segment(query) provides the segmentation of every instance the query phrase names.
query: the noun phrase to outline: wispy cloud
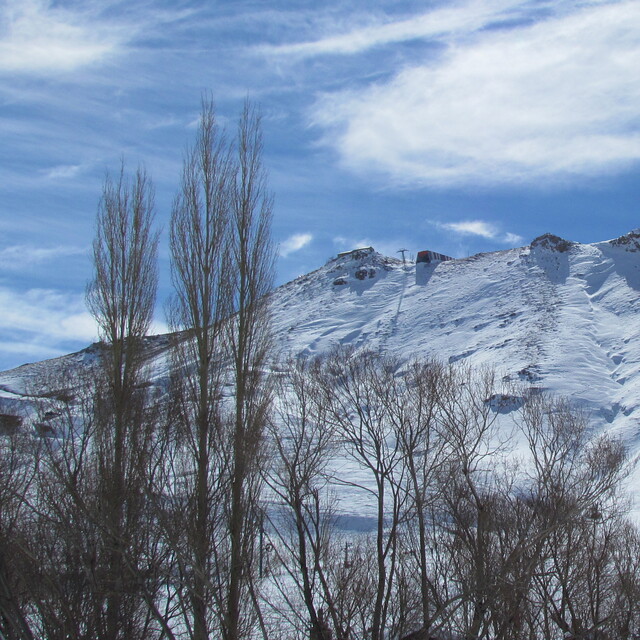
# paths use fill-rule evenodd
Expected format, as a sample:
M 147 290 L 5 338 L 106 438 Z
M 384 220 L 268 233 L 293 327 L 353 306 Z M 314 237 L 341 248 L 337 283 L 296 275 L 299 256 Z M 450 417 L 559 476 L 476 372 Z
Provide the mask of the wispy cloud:
M 3 338 L 0 342 L 0 369 L 6 366 L 3 360 L 6 354 L 23 354 L 27 357 L 39 359 L 61 355 L 72 350 L 83 348 L 98 338 L 98 331 L 94 318 L 86 311 L 84 294 L 75 293 L 53 289 L 43 289 L 35 288 L 24 291 L 20 291 L 4 286 L 0 286 L 0 332 Z M 155 320 L 151 328 L 151 333 L 164 333 L 168 331 L 167 326 L 162 320 Z
M 313 236 L 309 233 L 298 233 L 290 236 L 280 244 L 279 251 L 281 257 L 288 257 L 290 254 L 300 250 L 311 243 Z
M 516 234 L 510 232 L 504 233 L 494 224 L 480 220 L 469 220 L 460 222 L 446 223 L 434 223 L 439 228 L 445 230 L 452 231 L 457 234 L 468 236 L 475 236 L 509 245 L 517 245 L 523 242 L 523 238 Z
M 61 341 L 75 340 L 88 341 L 95 339 L 97 332 L 94 320 L 85 309 L 84 296 L 50 289 L 31 289 L 24 292 L 17 292 L 7 287 L 0 287 L 0 307 L 4 310 L 0 317 L 0 327 L 3 331 L 14 332 L 34 338 L 40 343 L 53 347 Z
M 516 246 L 520 245 L 524 242 L 524 238 L 522 236 L 509 232 L 504 235 L 502 241 L 506 244 Z
M 11 340 L 0 340 L 0 354 L 6 354 L 17 355 L 25 359 L 36 360 L 41 360 L 45 358 L 51 358 L 60 356 L 69 352 L 63 348 L 52 347 L 26 340 L 21 340 L 15 337 Z M 20 363 L 25 364 L 25 360 Z
M 347 55 L 359 53 L 375 47 L 418 39 L 431 39 L 441 36 L 474 31 L 497 19 L 509 17 L 514 18 L 524 10 L 521 0 L 495 0 L 489 4 L 483 0 L 471 0 L 466 2 L 455 2 L 448 6 L 398 20 L 373 15 L 361 17 L 368 23 L 337 34 L 328 34 L 313 40 L 260 47 L 260 51 L 267 54 L 285 56 L 300 59 L 321 55 Z
M 0 268 L 7 270 L 19 270 L 57 259 L 85 255 L 88 249 L 74 246 L 66 246 L 38 247 L 24 244 L 5 247 L 0 249 Z
M 21 354 L 24 359 L 37 360 L 60 355 L 81 348 L 96 339 L 97 331 L 94 321 L 84 308 L 84 296 L 50 289 L 32 289 L 25 291 L 17 291 L 10 288 L 0 286 L 0 307 L 4 311 L 0 315 L 0 332 L 3 338 L 0 342 L 0 368 L 21 364 L 24 360 L 16 362 L 16 355 Z
M 83 165 L 59 165 L 46 170 L 45 173 L 46 177 L 52 180 L 74 178 L 83 170 Z
M 336 250 L 342 251 L 371 246 L 377 249 L 378 247 L 372 239 L 368 237 L 348 237 L 340 235 L 333 238 L 332 241 Z
M 36 73 L 36 74 L 60 71 L 68 72 L 100 61 L 116 53 L 132 35 L 131 27 L 125 27 L 87 11 L 67 9 L 48 0 L 7 0 L 0 12 L 0 17 L 5 26 L 0 33 L 0 72 Z
M 464 235 L 474 235 L 489 239 L 496 238 L 497 232 L 494 226 L 484 221 L 474 220 L 476 221 L 465 221 L 454 223 L 444 223 L 438 226 L 442 228 L 451 230 Z
M 320 97 L 313 111 L 312 122 L 326 130 L 325 141 L 337 150 L 344 165 L 361 174 L 382 173 L 398 184 L 413 185 L 491 184 L 514 181 L 536 183 L 543 179 L 591 175 L 623 169 L 640 158 L 640 3 L 628 0 L 601 4 L 585 4 L 533 24 L 503 29 L 487 29 L 448 49 L 445 55 L 402 70 L 390 81 L 359 90 L 342 91 Z

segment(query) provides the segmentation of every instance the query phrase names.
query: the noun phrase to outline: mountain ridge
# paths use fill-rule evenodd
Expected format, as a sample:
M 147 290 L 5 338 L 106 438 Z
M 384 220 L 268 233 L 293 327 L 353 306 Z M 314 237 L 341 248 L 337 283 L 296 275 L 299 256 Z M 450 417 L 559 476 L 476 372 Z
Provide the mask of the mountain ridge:
M 567 397 L 589 412 L 595 428 L 619 434 L 636 453 L 640 444 L 640 230 L 634 230 L 616 239 L 584 245 L 546 233 L 525 246 L 448 261 L 417 264 L 382 255 L 370 247 L 342 253 L 317 269 L 280 286 L 270 294 L 277 355 L 320 355 L 339 345 L 396 354 L 402 358 L 430 358 L 496 369 L 504 380 Z M 38 379 L 54 379 L 53 371 L 90 365 L 100 353 L 99 343 L 75 353 L 0 373 L 0 413 L 6 413 L 43 390 L 38 388 Z M 157 382 L 169 376 L 169 333 L 145 339 L 153 378 Z

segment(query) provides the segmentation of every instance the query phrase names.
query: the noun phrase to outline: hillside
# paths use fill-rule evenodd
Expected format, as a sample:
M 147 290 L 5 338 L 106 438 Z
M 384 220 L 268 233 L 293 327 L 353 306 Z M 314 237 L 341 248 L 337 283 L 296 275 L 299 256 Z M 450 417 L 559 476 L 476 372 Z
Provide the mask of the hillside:
M 465 361 L 474 366 L 494 366 L 505 379 L 570 397 L 590 412 L 595 427 L 621 435 L 635 454 L 640 444 L 640 231 L 634 231 L 618 239 L 591 244 L 572 243 L 550 235 L 541 236 L 528 246 L 434 264 L 406 264 L 373 251 L 358 251 L 329 260 L 323 267 L 277 288 L 271 298 L 277 349 L 280 354 L 320 354 L 341 343 L 408 357 L 433 357 L 451 362 Z M 0 413 L 11 413 L 33 393 L 40 393 L 36 380 L 55 378 L 55 371 L 70 366 L 88 366 L 100 351 L 97 345 L 61 358 L 23 366 L 0 374 Z M 167 336 L 148 337 L 148 356 L 155 380 L 160 381 L 168 375 Z
M 229 405 L 238 387 L 218 364 L 210 369 L 222 379 L 206 411 L 216 416 L 195 425 L 194 396 L 171 393 L 171 342 L 184 336 L 158 335 L 144 339 L 151 390 L 144 379 L 131 390 L 131 411 L 120 424 L 120 448 L 115 447 L 118 421 L 107 394 L 96 393 L 95 376 L 83 396 L 79 373 L 99 363 L 104 346 L 97 343 L 77 353 L 0 373 L 0 435 L 23 432 L 26 437 L 3 438 L 3 513 L 10 526 L 4 540 L 18 585 L 29 584 L 26 603 L 51 603 L 55 625 L 62 614 L 84 625 L 87 597 L 100 602 L 112 584 L 113 559 L 126 558 L 126 569 L 114 572 L 139 600 L 142 613 L 158 628 L 154 637 L 189 637 L 191 585 L 202 539 L 207 548 L 202 573 L 213 584 L 228 571 L 236 461 L 251 455 L 241 526 L 243 551 L 251 567 L 251 610 L 260 611 L 263 633 L 243 637 L 438 639 L 593 637 L 593 628 L 612 638 L 635 638 L 640 627 L 640 534 L 627 519 L 627 500 L 616 490 L 630 469 L 631 518 L 640 523 L 639 407 L 640 363 L 640 232 L 585 246 L 546 234 L 525 247 L 460 259 L 408 264 L 366 248 L 341 254 L 320 268 L 271 292 L 276 356 L 325 354 L 342 344 L 368 353 L 328 360 L 318 368 L 300 359 L 285 376 L 282 361 L 274 363 L 274 422 L 266 425 L 260 412 L 252 437 Z M 125 508 L 131 533 L 113 536 L 109 507 L 120 502 Z M 462 364 L 470 367 L 403 366 L 378 354 Z M 569 398 L 587 413 L 591 421 L 539 395 L 542 390 Z M 154 406 L 135 402 L 137 397 L 173 401 Z M 113 555 L 108 544 L 120 549 L 125 539 L 128 555 Z M 119 485 L 113 479 L 124 460 L 127 470 Z M 487 367 L 498 375 L 475 375 Z M 44 630 L 36 637 L 59 637 Z
M 475 366 L 491 365 L 507 378 L 571 397 L 590 410 L 596 421 L 632 438 L 638 426 L 640 379 L 640 233 L 634 232 L 616 240 L 588 245 L 567 242 L 552 236 L 543 236 L 529 246 L 442 263 L 402 265 L 400 261 L 374 254 L 330 260 L 324 267 L 281 287 L 274 295 L 274 317 L 279 346 L 284 351 L 311 354 L 321 353 L 336 344 L 349 344 L 409 356 L 428 356 L 453 361 L 464 360 Z M 355 277 L 358 270 L 368 271 L 363 281 Z

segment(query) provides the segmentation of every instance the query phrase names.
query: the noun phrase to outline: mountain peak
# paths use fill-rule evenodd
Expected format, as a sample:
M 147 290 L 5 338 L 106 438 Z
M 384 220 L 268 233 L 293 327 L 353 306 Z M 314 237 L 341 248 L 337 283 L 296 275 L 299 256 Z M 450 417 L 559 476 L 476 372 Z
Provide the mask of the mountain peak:
M 354 281 L 363 281 L 376 278 L 381 270 L 388 271 L 403 264 L 401 260 L 393 257 L 389 257 L 375 251 L 373 247 L 363 247 L 340 253 L 326 263 L 325 268 L 327 272 L 333 279 L 333 286 L 342 286 Z
M 538 248 L 564 253 L 577 244 L 575 242 L 566 240 L 556 235 L 550 233 L 546 233 L 540 236 L 539 236 L 532 241 L 530 245 L 532 249 Z
M 326 264 L 329 267 L 363 265 L 381 266 L 385 265 L 390 266 L 401 265 L 403 261 L 397 258 L 386 256 L 378 252 L 372 247 L 362 247 L 338 253 L 336 257 L 330 258 Z
M 635 252 L 640 250 L 640 228 L 638 228 L 608 242 L 613 246 L 617 246 L 624 247 L 628 251 Z

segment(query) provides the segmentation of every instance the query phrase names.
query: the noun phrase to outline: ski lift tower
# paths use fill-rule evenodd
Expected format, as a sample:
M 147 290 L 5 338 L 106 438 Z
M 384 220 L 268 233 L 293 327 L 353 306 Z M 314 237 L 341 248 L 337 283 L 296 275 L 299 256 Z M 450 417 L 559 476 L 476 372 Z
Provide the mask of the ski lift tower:
M 406 265 L 405 254 L 408 250 L 403 248 L 397 251 L 397 252 L 402 254 L 402 257 L 403 265 Z

